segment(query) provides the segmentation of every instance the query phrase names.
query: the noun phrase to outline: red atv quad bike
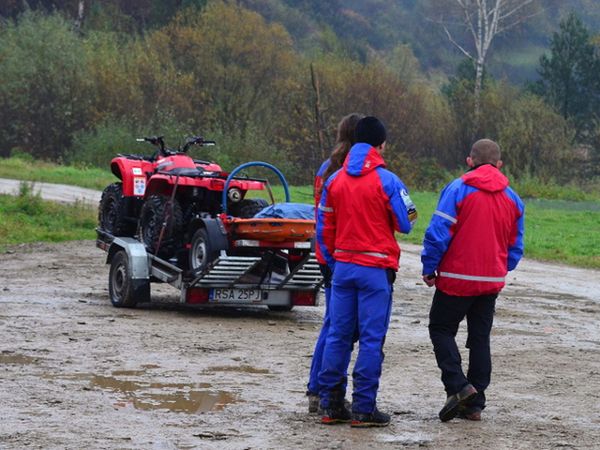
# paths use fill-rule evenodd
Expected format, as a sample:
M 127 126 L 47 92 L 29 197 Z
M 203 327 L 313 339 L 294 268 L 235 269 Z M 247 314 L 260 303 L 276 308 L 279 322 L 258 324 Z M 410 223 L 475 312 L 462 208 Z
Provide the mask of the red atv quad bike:
M 170 149 L 166 147 L 162 136 L 138 138 L 154 145 L 158 148 L 152 157 L 133 154 L 120 154 L 111 161 L 111 171 L 122 181 L 111 184 L 104 189 L 99 206 L 99 229 L 114 236 L 131 237 L 138 233 L 149 252 L 167 259 L 176 256 L 182 260 L 181 265 L 185 266 L 188 257 L 178 254 L 186 251 L 185 244 L 190 242 L 196 230 L 193 224 L 203 217 L 214 217 L 223 211 L 222 196 L 228 173 L 224 172 L 218 164 L 194 159 L 187 152 L 193 146 L 215 145 L 214 141 L 205 140 L 200 136 L 190 137 L 183 146 L 177 149 Z M 238 217 L 252 217 L 269 203 L 262 199 L 244 199 L 248 190 L 265 190 L 267 180 L 236 177 L 229 184 L 226 196 L 230 215 Z
M 119 307 L 133 307 L 138 303 L 151 302 L 150 287 L 151 282 L 167 283 L 180 289 L 180 303 L 215 305 L 263 305 L 277 311 L 289 311 L 295 306 L 317 306 L 317 294 L 323 282 L 314 253 L 314 211 L 308 217 L 290 202 L 290 191 L 284 176 L 277 168 L 266 162 L 248 162 L 225 174 L 217 164 L 195 160 L 186 154 L 191 145 L 214 145 L 200 137 L 190 138 L 183 147 L 176 150 L 166 149 L 161 136 L 142 139 L 158 146 L 158 152 L 154 156 L 120 155 L 111 162 L 112 171 L 122 181 L 107 186 L 100 201 L 97 246 L 107 252 L 107 263 L 111 265 L 109 276 L 109 291 L 112 304 Z M 272 203 L 275 203 L 268 180 L 237 175 L 253 165 L 269 169 L 277 174 L 285 192 L 285 204 L 274 205 L 257 218 L 255 214 L 269 204 L 264 199 L 246 199 L 249 190 L 267 190 Z

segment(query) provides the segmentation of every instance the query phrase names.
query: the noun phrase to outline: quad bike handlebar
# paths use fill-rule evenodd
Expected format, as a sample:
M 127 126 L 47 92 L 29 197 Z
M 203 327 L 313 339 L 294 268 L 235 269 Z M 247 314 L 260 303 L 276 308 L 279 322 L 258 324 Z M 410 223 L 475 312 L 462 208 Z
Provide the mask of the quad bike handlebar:
M 153 145 L 158 147 L 160 152 L 164 153 L 165 149 L 166 149 L 164 141 L 164 136 L 153 136 L 149 137 L 137 138 L 136 141 L 141 142 L 148 142 Z
M 209 146 L 216 145 L 216 142 L 212 140 L 206 140 L 201 136 L 192 136 L 187 139 L 184 145 L 176 149 L 171 149 L 166 147 L 164 140 L 164 136 L 148 136 L 150 137 L 137 138 L 136 141 L 141 142 L 148 142 L 154 146 L 158 147 L 158 151 L 160 155 L 165 156 L 173 155 L 179 153 L 186 153 L 192 145 Z
M 185 144 L 181 147 L 181 152 L 187 152 L 190 147 L 194 145 L 205 146 L 212 146 L 216 145 L 216 142 L 212 140 L 206 140 L 201 136 L 192 136 L 187 139 Z

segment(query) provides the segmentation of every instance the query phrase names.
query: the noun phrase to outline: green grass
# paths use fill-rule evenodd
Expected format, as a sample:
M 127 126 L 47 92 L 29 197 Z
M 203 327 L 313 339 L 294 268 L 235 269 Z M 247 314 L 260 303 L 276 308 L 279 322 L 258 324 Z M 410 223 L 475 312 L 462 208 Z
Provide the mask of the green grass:
M 525 233 L 525 256 L 529 258 L 559 262 L 584 267 L 600 269 L 600 201 L 590 201 L 578 202 L 558 200 L 533 200 L 526 200 Z M 411 234 L 399 236 L 400 241 L 405 241 L 421 245 L 425 230 L 437 204 L 438 193 L 411 193 L 411 197 L 417 206 L 419 213 L 419 218 Z
M 313 190 L 312 186 L 305 185 L 303 186 L 289 186 L 290 201 L 296 203 L 303 203 L 312 204 L 314 203 Z M 285 199 L 284 189 L 280 184 L 271 186 L 274 198 L 278 202 L 283 202 Z M 268 190 L 263 191 L 249 191 L 246 198 L 263 198 L 269 200 Z
M 406 241 L 415 244 L 422 244 L 424 233 L 431 218 L 437 204 L 438 194 L 427 192 L 411 192 L 410 195 L 417 208 L 418 214 L 418 218 L 413 229 L 409 235 L 404 235 L 398 234 L 398 237 L 401 242 Z
M 526 206 L 525 256 L 543 260 L 550 260 L 585 267 L 600 269 L 600 202 L 591 203 L 584 209 L 576 203 L 570 202 L 551 202 L 529 201 Z
M 104 170 L 97 168 L 84 168 L 60 165 L 39 161 L 24 157 L 0 158 L 0 178 L 6 178 L 39 182 L 57 183 L 62 184 L 73 185 L 98 190 L 102 190 L 109 184 L 117 180 L 108 168 Z
M 21 243 L 42 241 L 49 242 L 58 242 L 83 239 L 94 239 L 97 213 L 95 208 L 80 204 L 66 205 L 42 200 L 38 195 L 33 195 L 31 188 L 26 184 L 22 184 L 19 196 L 0 195 L 0 252 L 4 252 L 8 245 Z

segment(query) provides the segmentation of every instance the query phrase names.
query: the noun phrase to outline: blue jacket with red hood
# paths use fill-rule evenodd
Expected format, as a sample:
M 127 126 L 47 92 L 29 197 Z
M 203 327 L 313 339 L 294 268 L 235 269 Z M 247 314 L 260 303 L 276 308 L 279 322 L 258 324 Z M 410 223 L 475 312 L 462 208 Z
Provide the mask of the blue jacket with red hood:
M 432 274 L 437 271 L 436 288 L 451 296 L 474 296 L 498 293 L 504 287 L 506 274 L 516 267 L 523 253 L 524 217 L 524 204 L 516 193 L 508 187 L 510 181 L 492 164 L 485 164 L 477 167 L 447 185 L 441 193 L 440 199 L 424 238 L 424 246 L 421 257 L 424 275 Z
M 398 269 L 399 263 L 400 249 L 394 235 L 395 231 L 409 233 L 417 215 L 416 210 L 405 186 L 396 175 L 385 169 L 385 162 L 377 150 L 367 143 L 357 143 L 351 149 L 342 168 L 329 177 L 324 185 L 318 210 L 317 229 L 317 244 L 328 265 L 333 266 L 337 260 L 372 267 Z

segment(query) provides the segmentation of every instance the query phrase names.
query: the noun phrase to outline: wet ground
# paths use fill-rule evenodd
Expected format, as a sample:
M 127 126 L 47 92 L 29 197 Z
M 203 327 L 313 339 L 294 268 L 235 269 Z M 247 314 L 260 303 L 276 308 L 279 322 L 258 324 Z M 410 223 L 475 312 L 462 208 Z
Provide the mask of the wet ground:
M 261 308 L 235 309 L 188 309 L 177 305 L 177 293 L 172 287 L 153 285 L 153 298 L 159 303 L 134 309 L 115 309 L 108 300 L 106 256 L 89 241 L 60 244 L 36 244 L 16 246 L 0 256 L 0 448 L 132 448 L 147 449 L 344 448 L 521 449 L 544 448 L 599 448 L 600 442 L 600 272 L 526 261 L 509 278 L 509 284 L 499 299 L 492 340 L 494 371 L 482 423 L 454 420 L 443 425 L 436 416 L 445 399 L 427 333 L 427 316 L 432 292 L 419 281 L 418 247 L 406 245 L 395 293 L 394 311 L 386 344 L 386 356 L 379 397 L 380 409 L 393 413 L 392 424 L 384 429 L 356 430 L 346 426 L 326 427 L 306 412 L 305 385 L 313 347 L 324 309 L 302 307 L 288 313 L 273 313 Z M 465 334 L 462 328 L 458 338 L 464 348 Z

